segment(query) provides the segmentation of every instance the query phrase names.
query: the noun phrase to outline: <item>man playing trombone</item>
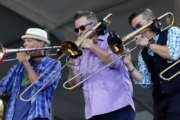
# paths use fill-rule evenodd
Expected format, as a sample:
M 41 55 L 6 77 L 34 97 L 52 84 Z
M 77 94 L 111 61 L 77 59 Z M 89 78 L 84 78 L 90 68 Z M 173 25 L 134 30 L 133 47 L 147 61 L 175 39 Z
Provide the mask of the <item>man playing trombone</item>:
M 18 62 L 10 68 L 7 74 L 0 82 L 0 90 L 1 96 L 8 96 L 9 98 L 7 102 L 7 108 L 5 112 L 4 120 L 51 120 L 51 107 L 52 97 L 60 79 L 60 63 L 50 58 L 46 55 L 44 50 L 36 50 L 38 51 L 24 52 L 18 52 L 16 55 Z M 29 28 L 23 36 L 21 37 L 23 41 L 23 47 L 28 49 L 29 48 L 42 48 L 50 44 L 47 33 L 45 30 L 38 28 Z M 28 90 L 25 92 L 23 91 Z M 38 93 L 35 95 L 33 94 Z M 31 86 L 31 88 L 28 87 Z
M 102 26 L 96 30 L 93 35 L 88 38 L 84 38 L 84 40 L 80 47 L 82 48 L 82 56 L 74 60 L 74 65 L 71 66 L 72 71 L 71 71 L 74 75 L 82 72 L 82 74 L 76 78 L 76 81 L 85 79 L 88 77 L 89 79 L 83 83 L 82 87 L 84 95 L 85 103 L 85 115 L 86 119 L 91 120 L 135 120 L 135 112 L 133 100 L 132 95 L 133 97 L 133 90 L 131 81 L 128 75 L 128 71 L 126 67 L 123 63 L 123 61 L 118 61 L 119 57 L 111 52 L 108 46 L 107 40 L 110 34 L 106 29 Z M 74 23 L 75 31 L 78 37 L 82 37 L 87 31 L 91 31 L 92 29 L 98 22 L 96 15 L 92 12 L 88 11 L 78 11 L 74 16 Z M 110 65 L 101 71 L 99 73 L 98 71 L 107 65 Z
M 133 29 L 137 29 L 141 27 L 149 22 L 154 20 L 154 21 L 154 23 L 150 26 L 141 31 L 135 38 L 137 39 L 135 44 L 143 48 L 141 52 L 138 57 L 138 60 L 139 72 L 137 71 L 131 62 L 128 56 L 125 57 L 124 61 L 129 69 L 134 69 L 131 73 L 132 77 L 136 80 L 140 80 L 139 83 L 144 85 L 148 84 L 153 83 L 154 115 L 154 120 L 179 120 L 180 118 L 180 83 L 180 76 L 177 76 L 170 81 L 166 81 L 160 78 L 159 76 L 160 72 L 164 70 L 166 68 L 174 63 L 174 61 L 178 60 L 180 55 L 180 29 L 177 27 L 171 27 L 163 31 L 160 31 L 157 26 L 156 23 L 154 14 L 150 9 L 146 9 L 146 10 L 140 13 L 133 13 L 129 18 L 129 23 L 132 27 Z M 172 73 L 177 70 L 173 69 L 172 69 L 168 72 Z M 149 41 L 151 40 L 155 41 L 153 42 Z

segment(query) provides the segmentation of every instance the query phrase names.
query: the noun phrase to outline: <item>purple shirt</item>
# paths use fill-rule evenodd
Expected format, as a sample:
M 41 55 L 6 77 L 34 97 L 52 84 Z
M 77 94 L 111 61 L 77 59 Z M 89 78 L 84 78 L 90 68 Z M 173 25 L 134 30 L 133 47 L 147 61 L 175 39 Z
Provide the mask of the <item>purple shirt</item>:
M 122 60 L 116 55 L 112 53 L 108 46 L 107 42 L 107 38 L 109 34 L 107 32 L 107 34 L 99 36 L 97 40 L 98 42 L 98 46 L 103 49 L 110 53 L 112 58 L 115 63 L 100 72 L 96 74 L 95 75 L 94 72 L 100 69 L 104 66 L 106 65 L 93 53 L 89 50 L 87 49 L 83 49 L 83 55 L 76 59 L 76 63 L 73 67 L 76 74 L 83 71 L 84 73 L 83 75 L 78 78 L 78 79 L 82 80 L 86 78 L 87 76 L 94 74 L 92 77 L 89 78 L 83 85 L 83 92 L 85 100 L 85 116 L 87 120 L 93 116 L 108 113 L 119 109 L 124 107 L 130 104 L 135 111 L 134 106 L 132 95 L 133 97 L 133 90 L 131 81 L 129 77 L 127 69 Z M 94 64 L 98 64 L 94 67 L 93 66 Z M 89 68 L 88 70 L 86 69 Z

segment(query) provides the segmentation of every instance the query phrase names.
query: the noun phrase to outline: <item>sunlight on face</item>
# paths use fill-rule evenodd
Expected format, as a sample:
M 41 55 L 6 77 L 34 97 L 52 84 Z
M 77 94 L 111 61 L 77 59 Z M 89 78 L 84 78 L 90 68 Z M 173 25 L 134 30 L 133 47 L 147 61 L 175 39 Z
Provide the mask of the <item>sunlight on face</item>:
M 135 29 L 139 29 L 140 28 L 136 26 L 141 26 L 141 27 L 147 24 L 149 22 L 142 16 L 144 15 L 139 15 L 133 19 L 131 23 L 132 23 L 132 27 Z M 144 35 L 142 36 L 147 36 L 148 37 L 149 36 L 150 28 L 148 27 L 146 28 L 139 33 L 140 34 Z
M 92 28 L 92 21 L 86 18 L 88 17 L 85 16 L 83 16 L 81 17 L 76 20 L 75 20 L 74 24 L 75 28 L 79 30 L 77 34 L 79 35 L 83 33 L 84 33 Z M 84 30 L 78 29 L 83 26 L 85 29 Z
M 23 46 L 26 48 L 40 48 L 44 46 L 44 42 L 34 39 L 30 38 L 28 38 L 24 40 Z
M 24 48 L 43 48 L 45 45 L 46 44 L 42 41 L 30 38 L 26 38 L 28 39 L 24 39 L 24 43 L 23 44 Z M 38 51 L 28 52 L 31 56 L 34 56 L 39 55 L 44 53 L 43 50 L 36 50 Z

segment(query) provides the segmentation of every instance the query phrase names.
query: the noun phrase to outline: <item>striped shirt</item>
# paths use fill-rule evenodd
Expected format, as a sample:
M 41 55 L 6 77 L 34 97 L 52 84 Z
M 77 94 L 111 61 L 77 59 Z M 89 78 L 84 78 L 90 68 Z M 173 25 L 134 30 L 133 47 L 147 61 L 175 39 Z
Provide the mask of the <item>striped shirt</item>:
M 52 97 L 55 90 L 61 77 L 60 72 L 61 67 L 60 63 L 48 57 L 44 57 L 40 60 L 35 60 L 30 62 L 35 72 L 39 75 L 38 80 L 35 81 L 32 86 L 31 91 L 31 97 L 40 88 L 46 84 L 46 86 L 30 101 L 31 103 L 31 107 L 28 115 L 27 120 L 32 120 L 36 118 L 46 118 L 51 119 L 51 109 Z M 17 98 L 20 93 L 20 88 L 22 79 L 24 75 L 25 71 L 22 64 L 18 63 L 13 66 L 10 69 L 7 74 L 0 82 L 0 89 L 2 92 L 4 96 L 9 96 L 9 99 L 7 105 L 7 109 L 5 115 L 5 120 L 12 120 L 15 112 L 15 105 Z

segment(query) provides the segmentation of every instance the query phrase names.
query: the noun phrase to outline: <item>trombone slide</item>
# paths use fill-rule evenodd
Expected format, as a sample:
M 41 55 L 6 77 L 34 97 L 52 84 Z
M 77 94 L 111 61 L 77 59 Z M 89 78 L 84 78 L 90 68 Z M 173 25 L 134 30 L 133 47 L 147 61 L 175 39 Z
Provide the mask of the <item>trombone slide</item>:
M 168 72 L 168 70 L 169 70 L 175 66 L 178 65 L 176 66 L 180 65 L 180 60 L 177 61 L 173 64 L 165 69 L 160 73 L 160 78 L 167 81 L 173 80 L 172 79 L 180 74 L 180 70 L 178 71 L 173 75 L 169 77 L 162 76 L 164 75 L 164 74 Z M 180 69 L 180 68 L 179 67 L 179 69 Z

